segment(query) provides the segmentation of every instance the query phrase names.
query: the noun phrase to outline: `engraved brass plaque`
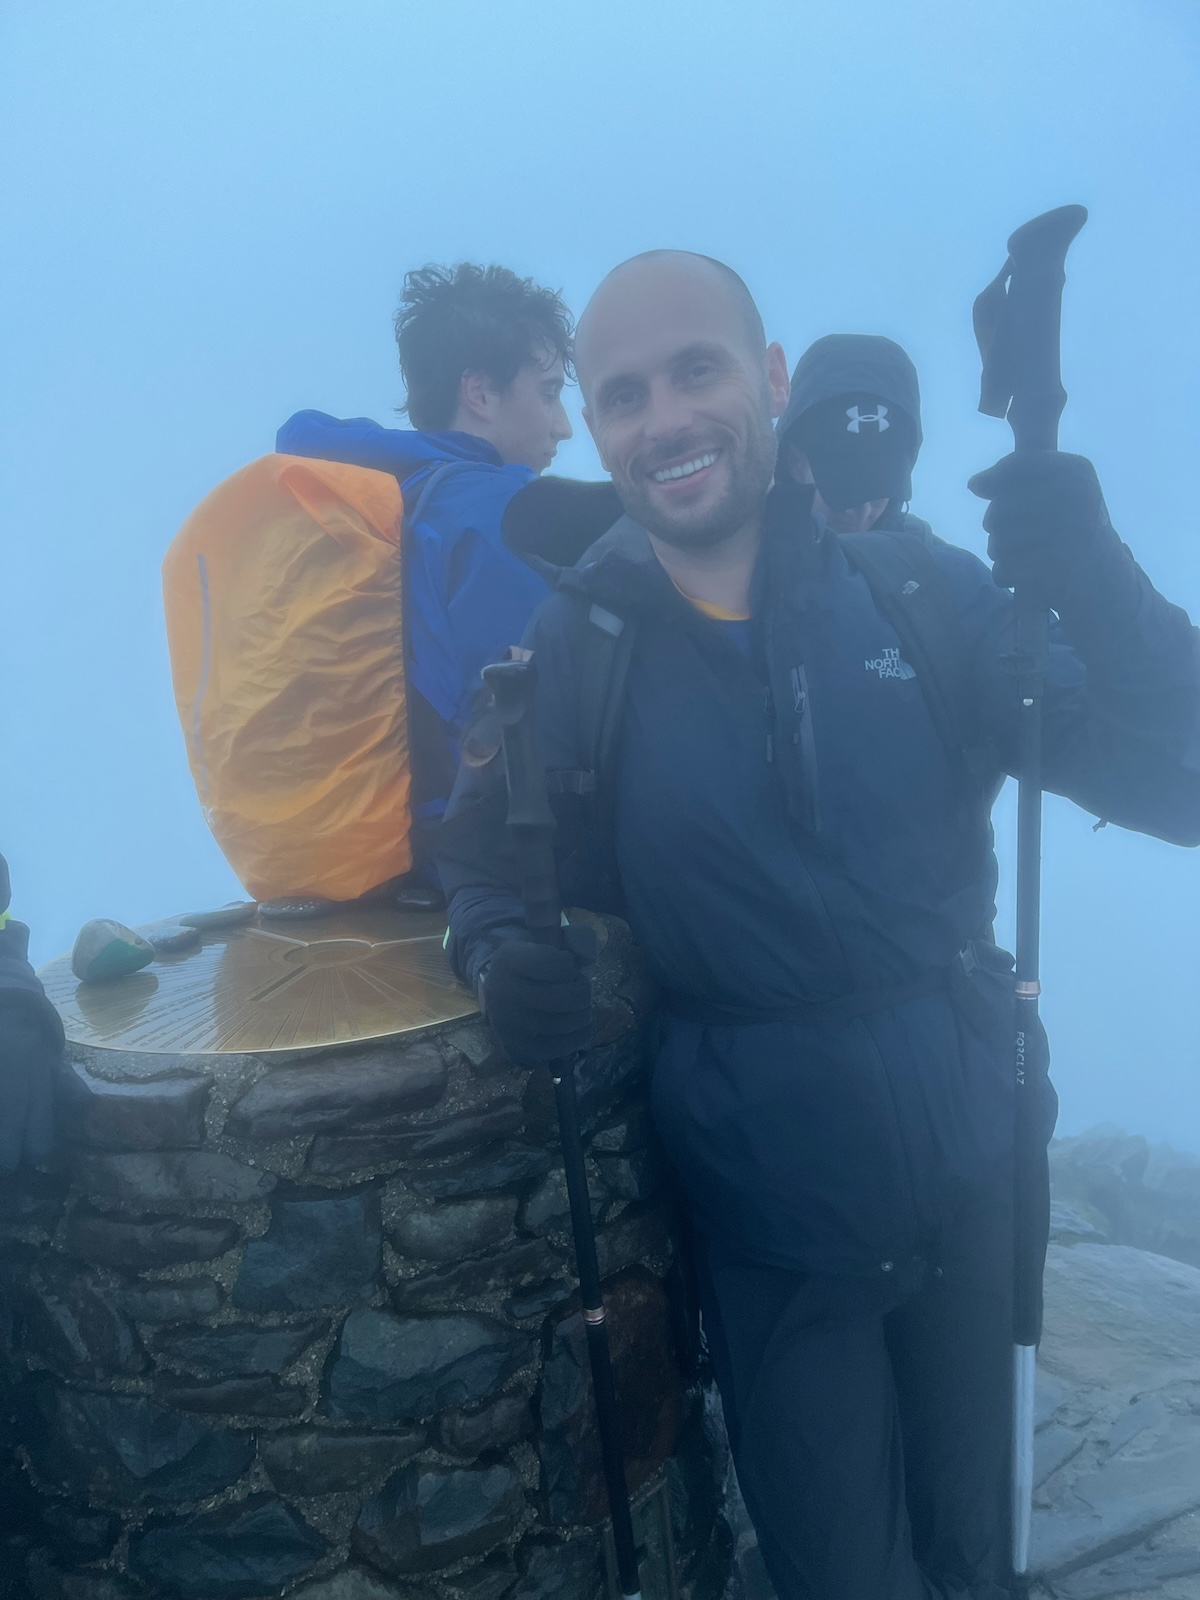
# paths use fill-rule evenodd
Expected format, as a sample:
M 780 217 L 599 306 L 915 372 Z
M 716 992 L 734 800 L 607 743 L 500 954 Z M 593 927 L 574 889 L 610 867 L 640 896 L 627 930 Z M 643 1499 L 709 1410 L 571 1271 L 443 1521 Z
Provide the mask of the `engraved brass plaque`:
M 472 994 L 454 978 L 442 946 L 443 916 L 363 907 L 312 920 L 254 920 L 240 926 L 205 931 L 200 948 L 175 955 L 160 955 L 149 968 L 108 983 L 80 983 L 72 973 L 69 956 L 48 964 L 39 974 L 72 1042 L 115 1050 L 188 1054 L 254 1053 L 322 1047 L 401 1035 L 474 1015 L 478 1010 Z

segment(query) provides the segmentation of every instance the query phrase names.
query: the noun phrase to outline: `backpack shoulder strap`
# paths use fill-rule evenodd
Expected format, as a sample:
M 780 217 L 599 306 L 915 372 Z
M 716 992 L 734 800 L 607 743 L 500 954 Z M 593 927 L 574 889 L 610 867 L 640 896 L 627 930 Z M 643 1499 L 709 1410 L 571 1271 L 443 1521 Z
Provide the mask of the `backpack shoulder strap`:
M 868 584 L 877 608 L 895 630 L 906 658 L 911 662 L 936 731 L 953 764 L 961 770 L 970 785 L 978 788 L 991 764 L 978 739 L 978 730 L 972 712 L 974 672 L 969 638 L 958 609 L 934 557 L 927 538 L 921 532 L 873 530 L 839 536 L 839 544 Z
M 632 649 L 634 628 L 629 620 L 593 603 L 588 608 L 583 636 L 579 688 L 579 719 L 581 752 L 598 790 L 604 788 L 606 775 L 610 773 L 620 712 Z
M 451 460 L 442 463 L 428 472 L 421 483 L 415 500 L 410 507 L 406 502 L 404 508 L 404 523 L 411 525 L 419 521 L 432 494 L 443 480 L 468 463 Z M 400 490 L 404 495 L 404 485 Z

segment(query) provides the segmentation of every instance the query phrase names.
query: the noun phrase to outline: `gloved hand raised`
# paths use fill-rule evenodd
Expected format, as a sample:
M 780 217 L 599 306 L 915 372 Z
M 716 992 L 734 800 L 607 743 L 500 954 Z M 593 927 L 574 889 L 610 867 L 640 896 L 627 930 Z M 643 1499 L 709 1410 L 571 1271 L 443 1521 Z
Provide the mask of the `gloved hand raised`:
M 46 1002 L 22 992 L 0 990 L 0 1170 L 12 1171 L 23 1164 L 38 1165 L 51 1154 L 54 1132 L 54 1070 L 61 1053 L 61 1044 L 41 1013 Z
M 593 1034 L 590 985 L 583 968 L 596 956 L 595 938 L 590 928 L 575 926 L 564 930 L 564 948 L 539 944 L 515 937 L 501 944 L 485 966 L 482 982 L 482 1002 L 487 1020 L 506 1054 L 520 1066 L 533 1066 L 568 1056 L 590 1044 Z
M 973 493 L 991 502 L 983 518 L 995 583 L 1002 587 L 1017 587 L 1041 604 L 1057 610 L 1070 595 L 1073 584 L 1092 562 L 1103 559 L 1120 543 L 1110 523 L 1095 469 L 1087 457 L 1051 451 L 1027 451 L 1010 454 L 988 469 L 973 476 L 966 485 Z

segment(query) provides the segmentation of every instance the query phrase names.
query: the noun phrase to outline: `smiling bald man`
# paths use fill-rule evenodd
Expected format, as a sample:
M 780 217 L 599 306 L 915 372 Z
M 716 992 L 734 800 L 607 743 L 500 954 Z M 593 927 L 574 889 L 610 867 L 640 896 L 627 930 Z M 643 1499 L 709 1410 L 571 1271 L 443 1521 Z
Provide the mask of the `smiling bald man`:
M 788 401 L 787 369 L 740 278 L 720 262 L 670 251 L 635 258 L 603 280 L 578 326 L 577 362 L 585 416 L 627 514 L 579 566 L 566 572 L 525 642 L 539 663 L 539 727 L 552 791 L 566 806 L 559 826 L 563 901 L 626 916 L 663 992 L 662 1040 L 653 1067 L 652 1104 L 694 1226 L 705 1325 L 740 1481 L 780 1600 L 996 1600 L 1010 1592 L 1006 1506 L 1012 1277 L 1012 970 L 991 938 L 997 880 L 989 817 L 997 789 L 1017 760 L 1015 691 L 1001 661 L 1014 650 L 1014 600 L 976 557 L 936 540 L 923 524 L 841 537 L 814 513 L 812 485 L 774 485 L 774 421 Z M 1200 686 L 1195 635 L 1185 614 L 1159 597 L 1111 529 L 1091 464 L 1072 456 L 1000 463 L 976 487 L 993 501 L 986 516 L 999 583 L 1037 582 L 1062 622 L 1055 625 L 1045 709 L 1047 785 L 1114 821 L 1189 845 L 1200 841 Z M 524 1064 L 561 1059 L 591 1037 L 589 984 L 574 954 L 529 942 L 506 844 L 503 762 L 484 746 L 459 774 L 441 854 L 457 973 L 474 986 L 497 1037 Z M 896 617 L 852 557 L 855 537 L 886 540 L 901 581 L 892 599 L 927 590 L 946 635 L 914 660 Z M 936 654 L 958 701 L 952 725 L 934 713 L 929 662 Z M 1054 1125 L 1054 1093 L 1044 1081 L 1045 1135 Z

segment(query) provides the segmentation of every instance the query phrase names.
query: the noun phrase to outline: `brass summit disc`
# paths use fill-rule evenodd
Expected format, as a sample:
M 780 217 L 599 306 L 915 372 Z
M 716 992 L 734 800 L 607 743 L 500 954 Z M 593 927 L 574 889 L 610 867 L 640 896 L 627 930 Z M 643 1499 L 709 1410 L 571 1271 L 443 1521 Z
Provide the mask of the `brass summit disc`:
M 474 1015 L 478 1009 L 470 992 L 455 980 L 443 949 L 444 918 L 439 914 L 349 908 L 324 918 L 261 921 L 257 917 L 243 925 L 203 930 L 201 945 L 188 952 L 161 955 L 142 971 L 110 982 L 80 983 L 73 974 L 69 956 L 50 962 L 39 974 L 72 1042 L 114 1050 L 182 1054 L 253 1053 L 323 1047 L 401 1035 Z

